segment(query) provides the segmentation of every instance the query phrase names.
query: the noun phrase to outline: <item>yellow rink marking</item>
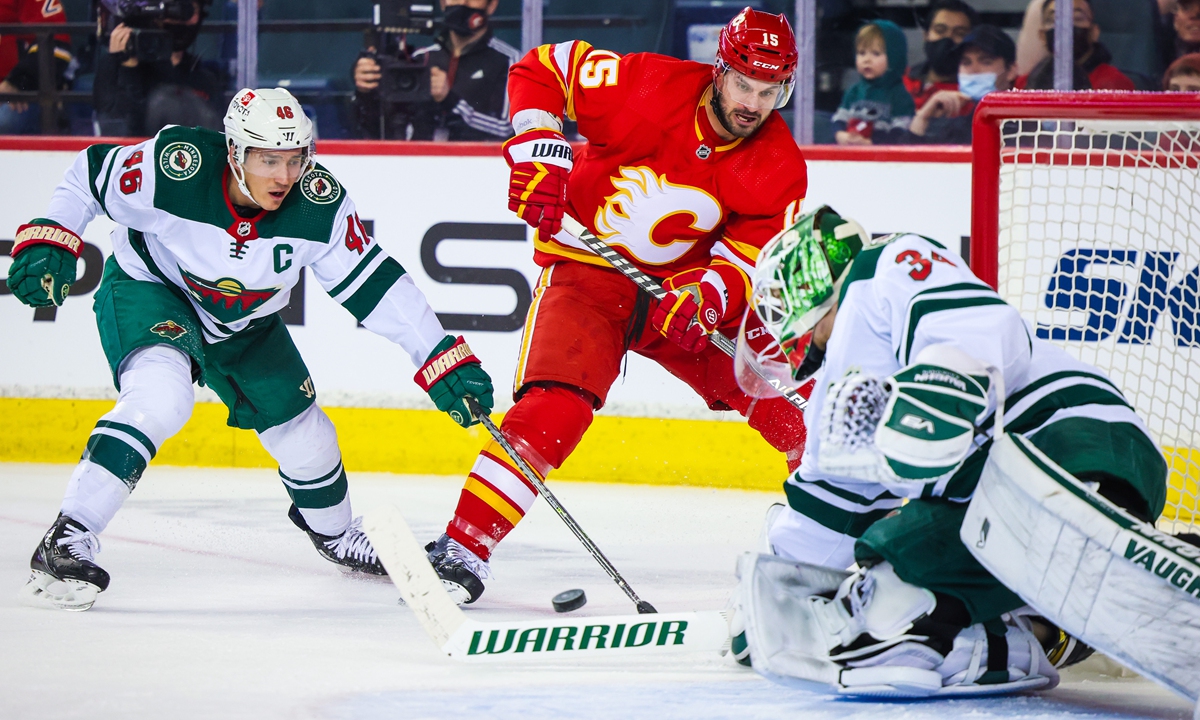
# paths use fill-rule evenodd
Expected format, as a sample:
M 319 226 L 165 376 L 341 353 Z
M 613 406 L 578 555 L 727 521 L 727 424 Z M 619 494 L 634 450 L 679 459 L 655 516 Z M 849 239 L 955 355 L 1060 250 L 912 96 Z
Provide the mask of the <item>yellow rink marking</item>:
M 575 452 L 551 478 L 555 480 L 719 487 L 780 492 L 787 473 L 785 458 L 745 424 L 731 422 L 598 416 Z M 417 474 L 460 475 L 465 478 L 488 435 L 479 425 L 466 431 L 438 411 L 333 407 L 324 409 L 336 425 L 346 470 Z M 0 462 L 76 463 L 97 419 L 113 407 L 114 401 L 93 400 L 0 398 Z M 163 444 L 152 464 L 208 467 L 273 468 L 277 466 L 252 432 L 226 426 L 227 411 L 221 404 L 197 403 L 190 420 L 180 433 Z
M 551 477 L 555 480 L 697 486 L 781 492 L 786 473 L 785 459 L 745 424 L 731 422 L 598 416 L 575 452 Z M 488 436 L 479 426 L 464 430 L 438 411 L 325 407 L 337 430 L 347 470 L 408 474 L 461 475 L 465 477 Z M 0 398 L 0 462 L 76 463 L 96 420 L 115 405 L 113 401 L 89 400 Z M 252 432 L 226 426 L 227 411 L 221 404 L 197 403 L 189 422 L 179 434 L 165 442 L 152 464 L 209 467 L 272 468 L 276 466 Z M 1170 470 L 1164 519 L 1190 524 L 1200 511 L 1200 451 L 1191 448 L 1164 448 Z

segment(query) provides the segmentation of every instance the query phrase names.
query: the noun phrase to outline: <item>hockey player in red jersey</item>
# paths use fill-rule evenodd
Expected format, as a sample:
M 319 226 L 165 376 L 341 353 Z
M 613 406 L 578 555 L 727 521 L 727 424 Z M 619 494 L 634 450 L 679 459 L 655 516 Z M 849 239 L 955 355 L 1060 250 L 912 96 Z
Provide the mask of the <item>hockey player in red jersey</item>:
M 789 471 L 798 466 L 806 435 L 801 414 L 781 398 L 754 401 L 738 389 L 731 360 L 706 342 L 715 329 L 735 332 L 748 300 L 749 281 L 760 247 L 797 219 L 807 186 L 806 165 L 782 117 L 776 111 L 791 95 L 797 56 L 793 33 L 785 17 L 745 9 L 722 30 L 715 66 L 642 52 L 623 56 L 576 41 L 538 47 L 511 68 L 508 86 L 514 135 L 503 148 L 511 170 L 508 207 L 535 229 L 535 261 L 544 268 L 527 318 L 515 380 L 515 405 L 505 416 L 501 429 L 529 466 L 543 476 L 563 463 L 581 439 L 616 378 L 625 352 L 632 351 L 654 360 L 693 388 L 713 410 L 736 410 L 777 449 L 786 454 Z M 491 552 L 536 501 L 536 491 L 494 441 L 484 446 L 467 480 L 446 533 L 428 547 L 430 560 L 457 602 L 473 602 L 481 595 Z M 561 227 L 563 213 L 569 213 L 671 292 L 658 304 Z M 576 121 L 587 143 L 576 157 L 561 132 L 563 116 Z

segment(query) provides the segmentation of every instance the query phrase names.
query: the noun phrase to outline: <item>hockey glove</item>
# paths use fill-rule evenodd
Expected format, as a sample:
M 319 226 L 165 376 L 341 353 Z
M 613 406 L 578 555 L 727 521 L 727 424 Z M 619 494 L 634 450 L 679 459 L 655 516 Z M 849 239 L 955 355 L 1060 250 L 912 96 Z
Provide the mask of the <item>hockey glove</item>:
M 417 372 L 414 379 L 430 396 L 438 410 L 445 412 L 464 429 L 478 422 L 467 408 L 464 398 L 473 397 L 488 414 L 494 405 L 492 381 L 461 336 L 457 337 L 447 335 L 433 350 L 423 366 Z
M 973 448 L 975 429 L 987 407 L 989 379 L 939 365 L 917 362 L 884 379 L 861 374 L 852 374 L 830 385 L 821 411 L 818 471 L 877 482 L 900 496 L 918 497 L 927 485 L 949 477 L 957 470 Z
M 76 263 L 82 248 L 82 240 L 72 232 L 49 221 L 37 221 L 19 227 L 11 254 L 13 261 L 8 273 L 7 284 L 12 293 L 24 304 L 35 307 L 60 306 L 63 302 L 76 278 Z
M 688 352 L 698 353 L 706 347 L 709 336 L 725 318 L 727 302 L 724 290 L 725 284 L 717 272 L 706 268 L 699 268 L 674 275 L 664 280 L 663 286 L 668 292 L 658 305 L 651 319 L 652 328 Z
M 504 156 L 510 167 L 509 209 L 530 225 L 549 236 L 560 231 L 562 218 L 565 210 L 567 181 L 574 162 L 572 148 L 561 133 L 550 129 L 540 128 L 525 132 L 506 141 L 503 147 Z

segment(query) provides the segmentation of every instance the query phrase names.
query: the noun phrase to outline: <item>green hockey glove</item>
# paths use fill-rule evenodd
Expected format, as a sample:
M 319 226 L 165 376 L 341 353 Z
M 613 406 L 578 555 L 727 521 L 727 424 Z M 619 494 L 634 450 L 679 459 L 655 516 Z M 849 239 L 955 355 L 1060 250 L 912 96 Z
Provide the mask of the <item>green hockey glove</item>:
M 24 304 L 35 307 L 60 306 L 63 302 L 76 278 L 77 259 L 82 249 L 82 240 L 72 232 L 48 221 L 36 222 L 19 227 L 12 252 L 13 261 L 8 273 L 7 284 L 12 293 Z
M 493 388 L 490 376 L 484 371 L 479 360 L 472 352 L 463 337 L 448 336 L 433 349 L 423 366 L 419 369 L 414 378 L 418 385 L 428 393 L 439 410 L 447 413 L 453 420 L 464 428 L 469 427 L 477 422 L 467 407 L 464 398 L 473 397 L 480 405 L 484 411 L 489 413 L 494 405 Z

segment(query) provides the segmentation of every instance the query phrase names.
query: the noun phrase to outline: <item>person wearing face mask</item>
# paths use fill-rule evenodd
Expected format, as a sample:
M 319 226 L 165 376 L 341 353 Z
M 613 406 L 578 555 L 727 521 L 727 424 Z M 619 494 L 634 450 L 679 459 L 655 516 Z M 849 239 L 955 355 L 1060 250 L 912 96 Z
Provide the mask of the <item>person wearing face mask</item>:
M 957 90 L 958 47 L 963 40 L 978 23 L 978 15 L 974 9 L 961 0 L 935 0 L 930 6 L 924 40 L 925 61 L 911 67 L 904 77 L 904 86 L 913 97 L 916 109 L 920 110 L 931 96 L 942 90 Z
M 1109 63 L 1113 57 L 1110 52 L 1099 40 L 1102 31 L 1095 21 L 1089 0 L 1073 0 L 1075 79 L 1073 85 L 1075 90 L 1121 90 L 1132 91 L 1137 88 L 1131 79 Z M 1045 0 L 1042 7 L 1042 22 L 1039 34 L 1050 53 L 1050 57 L 1045 58 L 1025 77 L 1018 78 L 1016 87 L 1020 89 L 1054 89 L 1054 63 L 1053 54 L 1055 31 L 1055 0 Z
M 141 0 L 104 0 L 102 11 L 117 22 L 97 51 L 96 73 L 93 94 L 98 134 L 105 136 L 150 136 L 170 124 L 217 129 L 221 127 L 226 76 L 217 62 L 203 60 L 191 51 L 208 10 L 209 0 L 194 0 L 172 5 L 191 6 L 173 13 L 183 15 L 190 11 L 188 19 L 175 19 L 175 14 L 152 22 L 153 27 L 139 29 L 143 31 L 163 30 L 167 32 L 171 45 L 169 58 L 155 61 L 140 60 L 132 50 L 131 37 L 135 31 L 123 18 L 141 7 L 155 5 Z
M 489 21 L 500 0 L 442 0 L 443 30 L 432 45 L 414 51 L 412 61 L 425 61 L 430 67 L 430 96 L 427 102 L 385 104 L 381 108 L 379 89 L 382 73 L 372 47 L 356 61 L 353 71 L 355 94 L 353 101 L 360 137 L 386 139 L 443 140 L 505 140 L 513 134 L 507 119 L 508 111 L 507 80 L 508 68 L 521 57 L 517 50 L 494 36 Z
M 959 49 L 958 90 L 948 90 L 935 93 L 914 117 L 908 132 L 908 142 L 920 144 L 970 144 L 973 115 L 978 102 L 989 92 L 1011 90 L 1016 76 L 1016 44 L 1004 31 L 992 25 L 981 25 L 965 38 Z

